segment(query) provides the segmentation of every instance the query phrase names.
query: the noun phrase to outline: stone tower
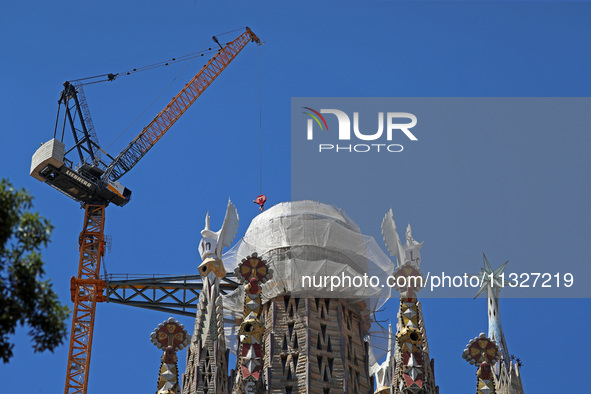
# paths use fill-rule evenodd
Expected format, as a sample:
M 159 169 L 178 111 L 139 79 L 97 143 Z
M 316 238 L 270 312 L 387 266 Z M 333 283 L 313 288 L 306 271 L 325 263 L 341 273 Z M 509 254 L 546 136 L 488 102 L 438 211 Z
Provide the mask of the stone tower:
M 368 348 L 363 339 L 368 333 L 369 322 L 362 312 L 359 306 L 351 305 L 338 299 L 311 297 L 302 298 L 287 295 L 274 298 L 265 305 L 264 312 L 266 327 L 265 335 L 268 355 L 265 359 L 269 391 L 271 393 L 369 393 L 373 392 L 368 366 Z
M 500 289 L 507 285 L 515 286 L 515 283 L 504 278 L 503 272 L 508 262 L 506 262 L 496 269 L 492 268 L 485 255 L 483 255 L 484 262 L 484 266 L 479 274 L 474 276 L 479 278 L 481 286 L 475 297 L 475 298 L 486 291 L 487 297 L 488 321 L 488 338 L 499 347 L 499 355 L 500 361 L 493 366 L 492 371 L 492 378 L 494 382 L 494 387 L 490 391 L 478 389 L 477 392 L 483 394 L 491 393 L 504 394 L 523 394 L 524 392 L 519 369 L 519 362 L 514 362 L 508 350 L 501 322 L 501 318 L 499 306 L 499 297 Z
M 177 363 L 178 359 L 176 352 L 182 349 L 189 344 L 190 337 L 182 324 L 171 317 L 168 320 L 158 325 L 154 331 L 150 335 L 151 342 L 160 349 L 163 350 L 157 384 L 156 394 L 181 394 L 181 389 L 178 377 L 178 368 Z
M 418 300 L 417 295 L 424 285 L 424 278 L 420 271 L 421 258 L 420 249 L 423 244 L 416 241 L 412 235 L 412 229 L 409 223 L 406 232 L 406 243 L 403 245 L 399 237 L 393 217 L 392 209 L 384 217 L 382 224 L 382 234 L 387 247 L 391 255 L 396 257 L 397 267 L 393 275 L 395 287 L 400 293 L 396 340 L 392 368 L 391 392 L 405 394 L 419 393 L 426 394 L 436 394 L 440 391 L 435 384 L 434 373 L 434 360 L 430 358 L 426 329 L 423 318 L 421 303 Z M 376 393 L 387 393 L 387 382 L 383 382 Z
M 269 393 L 369 393 L 374 393 L 374 384 L 369 369 L 369 345 L 365 340 L 370 332 L 371 316 L 382 291 L 358 285 L 346 279 L 371 274 L 386 276 L 392 273 L 393 267 L 391 262 L 370 237 L 363 236 L 357 225 L 338 208 L 312 201 L 298 201 L 276 205 L 253 219 L 241 243 L 232 248 L 236 256 L 246 256 L 257 252 L 273 270 L 273 279 L 262 286 L 263 305 L 260 319 L 265 323 L 263 376 Z M 242 307 L 242 292 L 233 303 L 228 301 L 224 308 L 238 312 Z M 319 283 L 320 279 L 337 275 L 342 283 L 331 287 L 331 283 Z M 380 262 L 367 256 L 375 254 L 380 255 Z M 229 269 L 233 268 L 233 262 L 225 261 Z
M 183 374 L 183 394 L 227 394 L 229 385 L 228 370 L 229 349 L 227 351 L 224 332 L 223 303 L 220 293 L 220 281 L 227 274 L 221 259 L 223 248 L 230 245 L 237 231 L 239 218 L 235 207 L 229 200 L 222 228 L 216 232 L 210 231 L 210 216 L 206 214 L 205 227 L 201 233 L 202 237 L 199 247 L 199 252 L 203 261 L 198 267 L 198 271 L 202 278 L 203 288 L 200 293 L 191 345 L 187 350 L 187 361 L 185 374 Z

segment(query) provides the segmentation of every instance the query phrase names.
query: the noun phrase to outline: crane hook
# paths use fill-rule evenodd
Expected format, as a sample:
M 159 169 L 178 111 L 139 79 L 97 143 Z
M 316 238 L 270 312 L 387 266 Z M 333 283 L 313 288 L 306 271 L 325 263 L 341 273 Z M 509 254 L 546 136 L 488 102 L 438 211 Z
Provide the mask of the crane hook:
M 260 210 L 262 213 L 264 209 L 264 205 L 267 199 L 267 197 L 263 194 L 260 195 L 252 202 L 257 204 L 260 206 Z

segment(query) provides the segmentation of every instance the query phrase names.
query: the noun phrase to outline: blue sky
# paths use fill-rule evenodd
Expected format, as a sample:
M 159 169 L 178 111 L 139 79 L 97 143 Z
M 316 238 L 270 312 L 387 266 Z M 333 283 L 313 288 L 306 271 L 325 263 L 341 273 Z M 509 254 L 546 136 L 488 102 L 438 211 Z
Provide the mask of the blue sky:
M 252 201 L 259 193 L 258 140 L 259 117 L 258 72 L 260 54 L 262 73 L 263 161 L 263 190 L 269 198 L 269 205 L 290 199 L 290 99 L 298 97 L 586 97 L 591 90 L 590 5 L 586 2 L 336 2 L 215 2 L 184 1 L 102 2 L 96 6 L 72 1 L 39 2 L 4 2 L 0 7 L 2 91 L 3 136 L 0 148 L 0 175 L 33 192 L 36 208 L 56 226 L 51 246 L 44 252 L 47 273 L 63 301 L 70 303 L 69 281 L 78 264 L 77 241 L 84 216 L 78 204 L 28 176 L 30 157 L 39 145 L 52 137 L 58 98 L 64 80 L 130 69 L 200 50 L 212 35 L 248 25 L 267 43 L 259 48 L 250 44 L 146 157 L 121 182 L 133 191 L 133 201 L 124 208 L 108 207 L 106 233 L 113 236 L 113 247 L 105 262 L 110 273 L 194 273 L 199 262 L 197 244 L 206 211 L 210 211 L 214 228 L 220 225 L 229 196 L 236 205 L 241 218 L 240 237 L 258 211 Z M 500 306 L 510 352 L 524 360 L 523 379 L 527 392 L 559 392 L 565 390 L 552 362 L 556 358 L 570 360 L 590 352 L 588 342 L 571 351 L 552 346 L 561 327 L 577 330 L 589 324 L 588 299 L 503 299 Z M 155 389 L 160 353 L 149 341 L 149 333 L 169 315 L 103 303 L 97 310 L 89 392 L 109 390 L 147 392 Z M 474 392 L 474 369 L 460 357 L 466 342 L 487 328 L 485 300 L 429 299 L 423 305 L 432 357 L 436 359 L 436 379 L 442 393 Z M 100 142 L 105 147 L 140 114 L 182 68 L 183 64 L 86 87 L 86 95 Z M 4 390 L 37 393 L 59 392 L 64 385 L 67 354 L 65 345 L 53 353 L 33 354 L 23 328 L 16 335 L 15 357 L 9 365 L 0 366 Z M 573 233 L 588 231 L 588 177 L 576 180 L 577 194 L 567 201 L 580 215 L 577 221 L 561 221 L 559 212 L 551 211 L 548 238 L 539 240 L 539 247 L 547 246 L 566 224 Z M 197 61 L 108 149 L 111 154 L 117 154 L 203 65 Z M 559 131 L 580 161 L 590 138 Z M 494 265 L 514 257 L 501 248 L 485 251 Z M 393 200 L 392 206 L 403 224 L 415 218 Z M 585 364 L 562 365 L 576 376 L 586 373 Z M 570 391 L 583 391 L 583 379 L 569 379 Z M 391 302 L 384 313 L 394 319 L 397 303 Z M 579 239 L 566 247 L 579 252 L 584 248 Z M 425 239 L 425 250 L 435 262 L 436 251 L 427 252 L 430 239 Z M 192 318 L 179 319 L 191 330 Z M 481 264 L 480 255 L 474 257 L 475 272 Z M 375 234 L 377 229 L 361 227 L 364 233 Z M 495 215 L 494 211 L 483 215 L 484 222 Z M 588 262 L 564 260 L 564 265 Z M 414 238 L 422 240 L 418 228 Z

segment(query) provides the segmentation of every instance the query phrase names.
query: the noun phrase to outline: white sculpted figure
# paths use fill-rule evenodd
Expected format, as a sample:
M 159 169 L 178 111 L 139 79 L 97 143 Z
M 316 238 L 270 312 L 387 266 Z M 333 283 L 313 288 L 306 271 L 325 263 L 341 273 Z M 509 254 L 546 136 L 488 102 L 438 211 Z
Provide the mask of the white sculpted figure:
M 231 201 L 229 200 L 223 224 L 220 230 L 216 232 L 210 231 L 210 217 L 208 212 L 205 219 L 205 228 L 201 231 L 202 239 L 199 245 L 199 250 L 202 260 L 208 258 L 221 259 L 224 247 L 229 247 L 231 244 L 237 232 L 239 222 L 239 218 L 235 207 Z
M 392 353 L 393 349 L 393 339 L 392 328 L 391 324 L 389 326 L 387 356 L 384 362 L 380 364 L 375 357 L 369 335 L 367 340 L 369 343 L 368 351 L 369 361 L 369 370 L 370 376 L 375 376 L 377 387 L 376 392 L 379 392 L 390 387 L 392 383 L 393 357 Z
M 420 249 L 424 242 L 418 243 L 412 236 L 412 230 L 410 224 L 408 224 L 406 232 L 406 244 L 403 246 L 399 237 L 393 215 L 391 208 L 385 215 L 382 222 L 382 234 L 386 245 L 389 251 L 391 256 L 396 256 L 398 268 L 408 262 L 418 269 L 421 261 L 420 255 Z

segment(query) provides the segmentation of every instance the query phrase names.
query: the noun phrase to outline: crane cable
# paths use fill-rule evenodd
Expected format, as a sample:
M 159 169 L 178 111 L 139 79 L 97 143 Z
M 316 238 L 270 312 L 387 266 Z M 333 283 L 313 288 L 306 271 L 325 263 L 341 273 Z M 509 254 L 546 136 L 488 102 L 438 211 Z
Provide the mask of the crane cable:
M 194 59 L 216 51 L 212 46 L 206 49 L 207 45 L 198 51 L 182 56 L 140 67 L 131 69 L 127 71 L 116 73 L 107 73 L 68 81 L 72 83 L 76 82 L 81 86 L 111 81 L 113 81 L 121 76 L 130 75 L 137 72 L 145 71 L 174 64 L 176 63 Z M 229 34 L 241 30 L 243 30 L 247 27 L 243 27 L 217 34 L 214 36 L 219 36 Z M 96 80 L 98 78 L 102 79 Z
M 194 59 L 216 51 L 213 47 L 210 47 L 196 52 L 167 60 L 136 68 L 131 69 L 123 72 L 102 74 L 73 80 L 70 80 L 71 84 L 75 82 L 79 85 L 84 86 L 99 83 L 113 81 L 119 77 L 133 74 L 139 72 L 151 70 L 156 68 L 168 66 L 177 63 Z
M 233 30 L 222 33 L 217 34 L 217 36 L 228 34 L 238 31 L 247 29 L 246 28 L 246 26 L 242 26 L 244 27 L 241 27 L 234 29 Z
M 108 148 L 120 138 L 156 101 L 176 80 L 180 75 L 184 73 L 197 57 L 201 57 L 208 53 L 215 52 L 219 52 L 219 50 L 213 50 L 213 48 L 208 46 L 209 42 L 196 52 L 186 55 L 174 58 L 168 61 L 164 61 L 133 69 L 126 72 L 113 74 L 111 73 L 82 78 L 70 81 L 72 83 L 77 82 L 78 85 L 87 85 L 115 80 L 118 76 L 127 75 L 138 72 L 145 71 L 180 62 L 190 60 L 187 64 L 170 82 L 146 107 L 127 127 L 123 129 L 121 133 L 110 142 L 104 149 Z M 217 34 L 216 36 L 226 35 L 243 29 L 246 27 L 242 27 L 226 32 Z M 107 77 L 98 81 L 84 82 L 80 82 L 82 81 L 94 79 Z M 101 151 L 105 152 L 101 147 Z
M 194 62 L 194 57 L 167 85 L 146 107 L 127 127 L 123 129 L 121 133 L 107 145 L 106 149 L 108 148 L 116 141 L 136 122 L 154 103 L 158 99 L 176 80 L 180 75 L 184 73 L 187 68 Z
M 261 72 L 261 51 L 259 46 L 259 87 L 259 166 L 260 188 L 260 194 L 263 195 L 263 186 L 262 165 L 262 94 L 261 79 L 262 81 Z
M 197 57 L 196 55 L 192 58 L 188 58 L 183 60 L 190 60 L 186 65 L 168 84 L 146 107 L 118 136 L 109 143 L 105 149 L 109 148 L 112 144 L 116 141 L 137 121 L 154 103 L 158 99 L 177 79 L 180 75 L 184 73 Z M 195 53 L 206 53 L 213 48 L 209 48 L 206 50 L 202 49 Z M 147 66 L 137 71 L 142 71 L 152 66 Z M 221 34 L 227 34 L 226 32 Z M 207 47 L 207 43 L 204 47 Z M 200 55 L 203 56 L 203 54 Z

